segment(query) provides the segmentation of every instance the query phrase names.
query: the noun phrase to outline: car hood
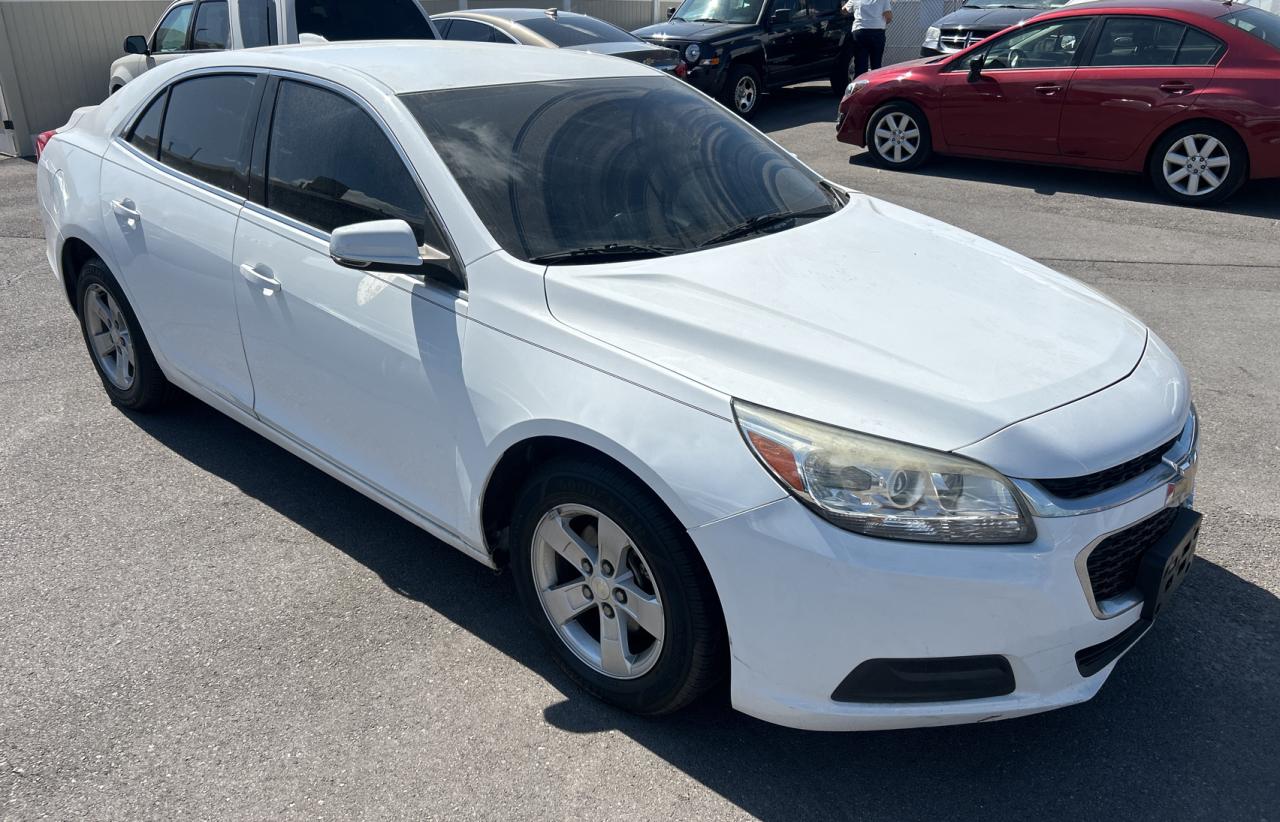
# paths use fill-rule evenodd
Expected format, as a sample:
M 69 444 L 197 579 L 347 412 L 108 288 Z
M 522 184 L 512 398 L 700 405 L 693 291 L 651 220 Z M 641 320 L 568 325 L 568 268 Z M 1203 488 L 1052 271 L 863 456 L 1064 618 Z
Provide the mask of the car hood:
M 717 23 L 682 21 L 677 20 L 657 24 L 635 30 L 631 34 L 646 40 L 659 43 L 668 39 L 676 41 L 706 41 L 730 37 L 746 29 L 753 28 L 754 24 Z
M 1002 29 L 1014 25 L 1051 10 L 1047 8 L 961 8 L 938 20 L 933 25 L 941 28 L 950 27 L 993 29 Z
M 913 212 L 856 193 L 839 213 L 789 230 L 696 253 L 602 265 L 549 267 L 545 277 L 548 308 L 559 321 L 599 340 L 733 397 L 855 430 L 948 451 L 971 444 L 1011 424 L 1101 390 L 1129 375 L 1143 354 L 1148 332 L 1139 321 L 1089 287 L 988 241 Z

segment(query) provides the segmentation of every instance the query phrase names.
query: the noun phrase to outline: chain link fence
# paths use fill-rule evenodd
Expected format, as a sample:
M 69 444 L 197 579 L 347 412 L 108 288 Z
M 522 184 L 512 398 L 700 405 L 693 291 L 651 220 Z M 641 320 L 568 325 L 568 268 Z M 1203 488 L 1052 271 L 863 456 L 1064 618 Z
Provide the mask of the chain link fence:
M 666 20 L 669 12 L 680 4 L 669 0 L 559 0 L 555 3 L 514 0 L 422 0 L 422 5 L 431 14 L 461 10 L 480 10 L 496 8 L 547 8 L 553 5 L 562 10 L 591 15 L 629 31 Z M 894 19 L 886 33 L 885 64 L 918 58 L 926 29 L 938 19 L 958 8 L 963 0 L 897 0 L 893 3 Z

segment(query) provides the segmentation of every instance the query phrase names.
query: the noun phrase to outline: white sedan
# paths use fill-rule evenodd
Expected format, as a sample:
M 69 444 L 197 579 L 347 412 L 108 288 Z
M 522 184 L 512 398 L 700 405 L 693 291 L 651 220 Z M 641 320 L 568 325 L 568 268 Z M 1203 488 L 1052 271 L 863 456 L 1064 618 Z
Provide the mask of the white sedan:
M 151 71 L 45 140 L 38 187 L 51 264 L 75 311 L 107 395 L 123 409 L 153 411 L 176 385 L 489 566 L 510 568 L 522 602 L 566 670 L 593 694 L 648 715 L 679 709 L 728 674 L 734 706 L 766 721 L 819 730 L 937 725 L 1017 716 L 1088 700 L 1165 604 L 1189 568 L 1200 522 L 1190 503 L 1198 438 L 1186 373 L 1167 346 L 1138 320 L 1090 288 L 972 235 L 826 181 L 772 141 L 687 85 L 636 63 L 587 54 L 452 42 L 296 46 L 191 57 Z

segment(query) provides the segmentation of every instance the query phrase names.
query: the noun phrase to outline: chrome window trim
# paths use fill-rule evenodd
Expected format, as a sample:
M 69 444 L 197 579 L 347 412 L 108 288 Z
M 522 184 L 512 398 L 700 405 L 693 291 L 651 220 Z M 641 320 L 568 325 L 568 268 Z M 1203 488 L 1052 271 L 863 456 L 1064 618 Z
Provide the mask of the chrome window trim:
M 1064 499 L 1051 494 L 1032 479 L 1009 478 L 1027 501 L 1033 516 L 1048 518 L 1074 516 L 1100 512 L 1126 504 L 1150 492 L 1177 480 L 1194 469 L 1198 458 L 1198 421 L 1192 408 L 1177 440 L 1163 456 L 1161 463 L 1141 475 L 1098 494 L 1077 499 Z

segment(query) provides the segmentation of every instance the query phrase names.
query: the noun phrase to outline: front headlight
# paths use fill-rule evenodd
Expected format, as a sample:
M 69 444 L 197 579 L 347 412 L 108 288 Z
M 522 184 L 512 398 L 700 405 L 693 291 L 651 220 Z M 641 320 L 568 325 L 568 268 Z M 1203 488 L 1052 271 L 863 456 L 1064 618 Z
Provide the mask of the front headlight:
M 932 26 L 927 29 L 924 40 L 926 44 L 936 44 L 940 39 L 941 34 L 940 27 Z
M 701 58 L 701 49 L 699 44 L 694 43 L 686 47 L 684 54 L 685 59 L 690 65 L 695 63 Z
M 737 401 L 733 404 L 742 435 L 759 460 L 791 492 L 815 512 L 839 527 L 869 536 L 929 542 L 966 543 L 1017 543 L 1033 541 L 1036 532 L 1011 483 L 996 471 L 968 459 L 855 432 Z
M 858 79 L 848 84 L 844 93 L 844 97 L 848 97 L 870 84 L 869 80 Z

